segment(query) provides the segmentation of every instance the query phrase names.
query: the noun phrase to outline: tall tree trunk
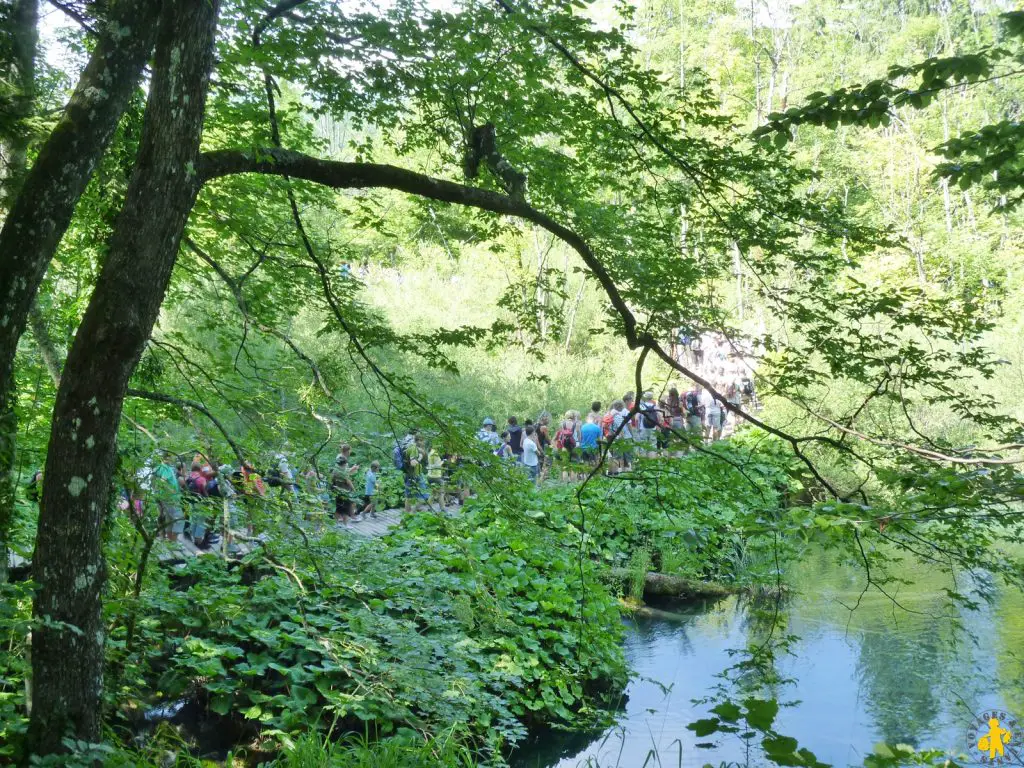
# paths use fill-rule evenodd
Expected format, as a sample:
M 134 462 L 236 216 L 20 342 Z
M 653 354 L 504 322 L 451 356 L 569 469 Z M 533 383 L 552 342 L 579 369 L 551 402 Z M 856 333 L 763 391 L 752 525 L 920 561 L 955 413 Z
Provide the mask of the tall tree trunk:
M 4 142 L 7 167 L 3 169 L 4 185 L 2 204 L 4 211 L 9 211 L 27 167 L 27 153 L 30 132 L 26 123 L 33 110 L 35 86 L 35 61 L 38 42 L 38 0 L 7 0 L 4 12 L 0 14 L 0 20 L 9 30 L 11 60 L 3 63 L 4 74 L 10 73 L 16 89 L 16 93 L 12 103 L 15 126 Z
M 209 0 L 181 0 L 167 4 L 159 25 L 156 55 L 138 157 L 95 290 L 71 348 L 55 404 L 34 559 L 35 578 L 40 584 L 33 610 L 42 627 L 33 635 L 32 654 L 35 694 L 29 736 L 33 752 L 47 754 L 60 750 L 63 735 L 95 742 L 100 739 L 104 632 L 101 613 L 101 594 L 106 575 L 100 540 L 101 523 L 108 506 L 116 455 L 116 436 L 127 385 L 158 315 L 175 260 L 183 230 L 200 185 L 196 170 L 216 25 L 217 3 Z
M 4 140 L 4 149 L 8 160 L 3 176 L 2 206 L 5 213 L 10 210 L 26 170 L 29 139 L 27 120 L 31 115 L 34 98 L 35 61 L 38 38 L 38 11 L 37 0 L 13 0 L 5 10 L 2 21 L 10 29 L 11 59 L 3 69 L 11 73 L 17 92 L 14 102 L 15 124 L 10 136 Z M 0 583 L 7 582 L 9 533 L 13 524 L 14 482 L 17 425 L 13 399 L 3 398 L 0 402 Z
M 0 234 L 0 549 L 6 570 L 6 546 L 13 513 L 15 453 L 17 432 L 14 410 L 14 366 L 17 347 L 38 287 L 71 219 L 75 207 L 97 163 L 106 148 L 151 51 L 155 35 L 155 21 L 161 0 L 116 0 L 111 5 L 97 45 L 59 122 L 43 145 L 36 160 L 10 204 Z M 30 43 L 27 33 L 17 36 Z M 27 11 L 17 17 L 27 19 Z

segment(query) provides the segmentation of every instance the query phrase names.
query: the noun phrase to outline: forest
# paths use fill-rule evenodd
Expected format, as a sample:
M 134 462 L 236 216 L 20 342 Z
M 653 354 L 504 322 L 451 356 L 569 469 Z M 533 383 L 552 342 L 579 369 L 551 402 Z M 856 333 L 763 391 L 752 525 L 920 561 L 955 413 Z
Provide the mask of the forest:
M 1024 546 L 1024 8 L 1006 0 L 260 0 L 0 0 L 0 764 L 43 766 L 530 767 L 1024 765 Z

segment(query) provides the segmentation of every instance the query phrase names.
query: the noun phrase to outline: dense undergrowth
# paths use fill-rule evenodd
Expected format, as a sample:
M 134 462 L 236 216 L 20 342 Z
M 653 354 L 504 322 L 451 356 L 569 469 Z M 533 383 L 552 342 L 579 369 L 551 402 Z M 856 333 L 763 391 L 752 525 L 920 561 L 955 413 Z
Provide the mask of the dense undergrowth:
M 536 492 L 523 481 L 499 494 L 480 491 L 455 517 L 426 513 L 412 515 L 383 539 L 366 539 L 308 522 L 287 521 L 240 564 L 204 557 L 172 569 L 150 566 L 138 601 L 132 591 L 141 543 L 120 529 L 109 537 L 111 569 L 106 704 L 111 742 L 124 745 L 123 760 L 145 760 L 138 749 L 224 756 L 226 750 L 249 762 L 279 755 L 286 765 L 389 765 L 372 755 L 432 755 L 434 765 L 460 765 L 472 761 L 499 761 L 534 728 L 585 730 L 606 724 L 629 678 L 621 647 L 621 581 L 609 578 L 609 566 L 663 571 L 692 578 L 732 581 L 755 579 L 769 540 L 756 534 L 756 521 L 776 513 L 789 482 L 784 460 L 736 441 L 686 459 L 639 460 L 634 475 L 596 477 L 584 485 L 551 483 Z M 26 585 L 20 585 L 21 600 L 5 601 L 1 736 L 7 756 L 14 756 L 24 725 L 24 637 L 30 627 Z M 153 731 L 143 713 L 184 699 L 199 716 L 200 725 L 180 731 L 163 723 Z M 115 515 L 111 526 L 129 526 Z

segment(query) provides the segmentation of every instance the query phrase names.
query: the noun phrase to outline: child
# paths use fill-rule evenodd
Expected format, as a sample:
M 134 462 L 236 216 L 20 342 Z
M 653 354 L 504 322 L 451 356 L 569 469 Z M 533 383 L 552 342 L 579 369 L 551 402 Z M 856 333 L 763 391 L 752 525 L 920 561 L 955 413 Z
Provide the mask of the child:
M 501 444 L 494 450 L 494 455 L 502 459 L 509 459 L 514 458 L 512 447 L 510 441 L 511 440 L 509 431 L 505 431 L 501 433 Z
M 523 441 L 523 463 L 527 470 L 529 477 L 535 484 L 539 481 L 540 469 L 540 464 L 543 459 L 543 455 L 535 438 L 535 430 L 532 424 L 525 428 L 525 437 Z
M 375 518 L 377 517 L 375 506 L 375 499 L 378 474 L 380 471 L 380 463 L 374 460 L 365 474 L 365 491 L 363 499 L 364 505 L 360 513 L 364 515 L 368 514 Z

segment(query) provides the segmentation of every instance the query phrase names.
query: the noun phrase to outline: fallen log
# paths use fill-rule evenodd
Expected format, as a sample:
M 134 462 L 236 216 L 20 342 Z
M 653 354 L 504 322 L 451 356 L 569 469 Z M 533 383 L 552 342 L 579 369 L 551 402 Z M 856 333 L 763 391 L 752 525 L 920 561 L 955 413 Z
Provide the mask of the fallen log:
M 745 591 L 742 587 L 727 585 L 715 582 L 704 582 L 656 572 L 646 572 L 644 579 L 643 598 L 671 598 L 684 599 L 707 598 L 719 598 Z M 625 585 L 631 583 L 636 576 L 636 572 L 623 568 L 613 568 L 610 573 L 615 580 Z
M 641 618 L 666 622 L 671 622 L 680 623 L 685 622 L 693 618 L 693 614 L 685 614 L 658 609 L 647 606 L 642 605 L 638 606 L 626 606 L 629 611 L 634 618 Z

